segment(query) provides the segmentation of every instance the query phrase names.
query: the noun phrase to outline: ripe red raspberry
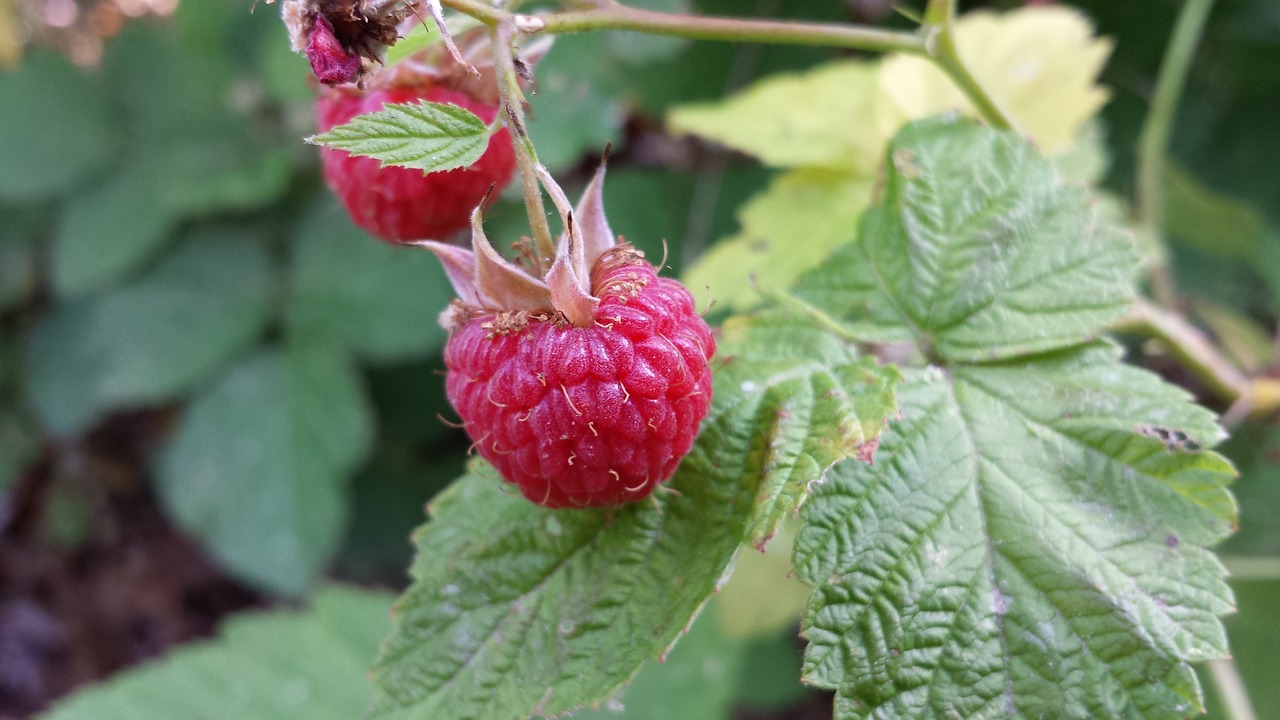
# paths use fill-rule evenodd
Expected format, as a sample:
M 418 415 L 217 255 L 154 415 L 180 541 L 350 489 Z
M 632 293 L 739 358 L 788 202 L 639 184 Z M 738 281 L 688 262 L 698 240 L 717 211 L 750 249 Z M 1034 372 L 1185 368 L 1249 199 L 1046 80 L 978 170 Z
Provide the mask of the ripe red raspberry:
M 691 294 L 675 280 L 663 278 L 628 246 L 619 246 L 600 258 L 593 271 L 592 284 L 600 300 L 592 327 L 576 327 L 549 311 L 528 315 L 523 326 L 507 330 L 493 313 L 473 314 L 452 333 L 445 350 L 447 396 L 462 418 L 478 452 L 534 502 L 549 507 L 613 505 L 642 499 L 673 474 L 681 458 L 689 451 L 700 422 L 709 409 L 712 386 L 708 362 L 716 350 L 709 327 L 696 312 Z
M 673 475 L 681 458 L 687 454 L 711 403 L 712 379 L 709 363 L 717 348 L 711 330 L 696 311 L 691 294 L 676 280 L 661 278 L 639 251 L 615 238 L 603 213 L 603 167 L 574 211 L 549 175 L 541 179 L 559 209 L 566 228 L 552 259 L 526 247 L 530 270 L 503 259 L 483 234 L 478 211 L 473 218 L 473 251 L 438 242 L 421 243 L 438 254 L 459 297 L 440 318 L 451 334 L 445 349 L 447 396 L 462 419 L 476 450 L 531 501 L 549 507 L 582 507 L 620 504 L 645 498 Z
M 371 234 L 384 240 L 400 242 L 427 239 L 444 239 L 466 227 L 471 214 L 480 204 L 491 186 L 498 192 L 509 183 L 515 167 L 515 158 L 508 130 L 504 128 L 492 136 L 485 152 L 474 165 L 450 171 L 424 174 L 421 170 L 397 167 L 384 167 L 374 158 L 353 156 L 342 150 L 322 149 L 321 155 L 326 182 L 339 198 L 355 223 Z M 457 105 L 472 112 L 486 123 L 492 123 L 498 108 L 464 94 L 427 81 L 413 87 L 396 87 L 363 92 L 353 86 L 325 88 L 316 102 L 319 131 L 324 132 L 359 115 L 380 110 L 385 104 L 415 102 L 420 100 Z

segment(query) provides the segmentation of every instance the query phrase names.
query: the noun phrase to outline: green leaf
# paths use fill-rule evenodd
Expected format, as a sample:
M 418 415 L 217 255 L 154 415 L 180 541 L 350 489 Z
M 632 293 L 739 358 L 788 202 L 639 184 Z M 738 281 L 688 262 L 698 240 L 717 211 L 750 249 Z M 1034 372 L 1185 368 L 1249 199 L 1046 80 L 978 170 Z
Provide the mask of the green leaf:
M 179 145 L 185 139 L 215 133 L 227 124 L 232 96 L 228 89 L 225 62 L 216 64 L 204 62 L 198 47 L 183 44 L 172 26 L 147 23 L 128 23 L 107 47 L 102 63 L 111 92 L 123 106 L 127 116 L 125 125 L 133 141 L 134 151 Z
M 687 634 L 660 663 L 648 662 L 617 698 L 610 699 L 601 709 L 587 709 L 573 713 L 572 720 L 671 720 L 675 718 L 686 718 L 699 720 L 725 720 L 730 717 L 738 677 L 745 671 L 748 646 L 741 641 L 725 637 L 718 632 L 717 613 L 714 607 L 709 607 L 692 625 Z M 798 687 L 798 672 L 793 681 Z
M 109 105 L 99 83 L 75 68 L 57 52 L 39 52 L 27 57 L 15 70 L 0 74 L 0 173 L 0 201 L 28 201 L 45 199 L 66 193 L 104 167 L 114 156 L 120 144 Z
M 801 282 L 800 295 L 814 302 L 811 313 L 848 330 L 907 328 L 921 347 L 936 349 L 935 365 L 909 372 L 899 419 L 882 435 L 875 465 L 838 464 L 805 505 L 794 557 L 796 574 L 815 588 L 804 622 L 806 682 L 837 691 L 836 718 L 1188 717 L 1200 707 L 1200 690 L 1189 662 L 1226 656 L 1226 638 L 1219 618 L 1234 605 L 1220 563 L 1207 548 L 1227 536 L 1235 524 L 1235 504 L 1225 487 L 1235 474 L 1228 460 L 1207 449 L 1225 437 L 1212 414 L 1153 374 L 1121 364 L 1117 347 L 1092 339 L 1129 293 L 1131 252 L 1127 241 L 1092 225 L 1086 197 L 1062 187 L 1025 143 L 1014 135 L 954 121 L 929 121 L 909 126 L 890 145 L 885 199 L 865 215 L 857 253 L 843 251 Z M 992 308 L 1001 309 L 1003 334 L 992 327 Z M 993 351 L 976 352 L 983 337 Z
M 867 321 L 909 328 L 922 350 L 952 361 L 986 361 L 1073 345 L 1123 312 L 1132 300 L 1137 259 L 1131 243 L 1097 217 L 1082 189 L 1059 182 L 1051 164 L 1021 138 L 952 118 L 916 122 L 902 131 L 889 146 L 884 199 L 862 216 L 862 242 L 844 250 L 809 279 L 800 298 L 844 313 L 856 306 L 871 306 Z
M 1163 434 L 1209 445 L 1221 435 L 1208 412 L 1189 405 L 1186 394 L 1141 371 L 1120 365 L 1108 348 L 1066 351 L 1023 366 L 975 367 L 916 375 L 903 393 L 903 417 L 884 436 L 875 467 L 840 464 L 807 505 L 795 557 L 797 574 L 816 588 L 805 622 L 807 683 L 838 690 L 837 718 L 944 718 L 957 711 L 966 717 L 1188 717 L 1199 707 L 1199 689 L 1188 662 L 1226 656 L 1226 640 L 1218 616 L 1233 610 L 1222 567 L 1206 547 L 1227 536 L 1235 509 L 1223 487 L 1233 475 L 1229 462 L 1212 452 L 1186 453 L 1149 435 Z
M 984 11 L 966 13 L 955 25 L 955 43 L 966 68 L 1046 154 L 1054 157 L 1069 149 L 1087 123 L 1105 105 L 1110 93 L 1096 81 L 1111 52 L 1112 41 L 1095 37 L 1090 20 L 1077 9 L 1063 5 L 1027 6 L 1004 13 Z M 884 58 L 877 74 L 878 95 L 874 101 L 876 125 L 886 138 L 910 121 L 957 109 L 973 118 L 979 115 L 968 98 L 937 64 L 924 57 L 898 53 Z
M 102 181 L 71 196 L 63 208 L 54 240 L 52 263 L 53 283 L 59 297 L 67 298 L 107 287 L 139 269 L 163 250 L 184 218 L 258 208 L 273 202 L 284 191 L 292 172 L 288 151 L 270 146 L 259 121 L 246 108 L 233 105 L 226 63 L 213 62 L 197 43 L 182 44 L 155 25 L 131 24 L 109 45 L 100 79 L 124 107 L 131 141 L 124 165 Z M 207 16 L 201 20 L 204 32 L 214 32 Z
M 713 417 L 751 430 L 744 472 L 758 479 L 754 513 L 746 528 L 746 542 L 761 549 L 804 501 L 812 484 L 834 463 L 855 453 L 869 463 L 885 421 L 895 413 L 894 391 L 900 377 L 896 369 L 858 358 L 854 350 L 825 330 L 776 312 L 746 319 L 734 317 L 723 326 L 723 341 L 732 351 L 732 359 L 716 376 L 717 401 L 729 394 Z M 723 452 L 741 456 L 744 451 L 729 446 Z
M 86 190 L 72 198 L 63 208 L 54 241 L 51 267 L 54 284 L 61 296 L 68 297 L 102 287 L 154 256 L 171 237 L 178 220 L 174 212 L 163 199 L 167 182 L 173 177 L 143 163 L 136 163 L 115 174 L 108 182 Z
M 372 717 L 381 719 L 524 718 L 535 713 L 552 715 L 606 700 L 648 659 L 664 653 L 722 580 L 742 540 L 762 540 L 834 461 L 867 446 L 893 409 L 891 386 L 896 373 L 860 359 L 829 335 L 800 323 L 775 318 L 740 322 L 726 331 L 719 355 L 730 358 L 717 375 L 713 407 L 694 446 L 669 485 L 650 500 L 618 508 L 553 511 L 533 505 L 504 486 L 491 467 L 479 462 L 431 505 L 432 521 L 417 533 L 418 557 L 412 570 L 414 583 L 397 604 L 397 626 L 374 671 L 378 692 Z
M 248 209 L 270 203 L 285 188 L 291 171 L 287 155 L 281 151 L 263 153 L 244 137 L 228 134 L 221 137 L 189 138 L 173 147 L 143 151 L 117 174 L 66 203 L 55 235 L 52 270 L 54 283 L 60 297 L 71 297 L 102 288 L 129 274 L 157 255 L 171 239 L 182 218 L 233 209 Z
M 198 537 L 218 560 L 244 580 L 274 592 L 299 595 L 312 583 L 338 545 L 345 518 L 343 487 L 368 448 L 371 426 L 358 374 L 342 354 L 330 350 L 296 347 L 265 352 L 232 369 L 191 404 L 171 445 L 162 454 L 157 465 L 158 491 L 169 513 L 184 529 Z
M 743 205 L 739 213 L 741 233 L 712 245 L 684 275 L 685 284 L 697 291 L 707 287 L 716 303 L 734 310 L 746 310 L 760 304 L 763 298 L 757 287 L 781 289 L 790 287 L 803 272 L 816 266 L 835 249 L 856 238 L 858 219 L 869 203 L 872 191 L 872 182 L 847 173 L 824 170 L 804 169 L 782 174 L 772 181 L 767 189 Z
M 1096 117 L 1081 127 L 1069 145 L 1051 159 L 1065 181 L 1096 185 L 1103 180 L 1111 164 L 1111 151 L 1108 147 L 1104 123 Z
M 41 418 L 54 433 L 69 434 L 80 430 L 106 410 L 172 400 L 224 365 L 253 342 L 269 320 L 270 269 L 262 238 L 233 229 L 199 231 L 138 281 L 99 296 L 78 300 L 55 308 L 33 331 L 28 348 L 28 392 Z
M 764 163 L 778 167 L 815 167 L 857 172 L 871 178 L 884 138 L 869 129 L 874 127 L 875 66 L 864 62 L 847 60 L 829 63 L 802 74 L 771 76 L 727 100 L 675 108 L 668 114 L 668 126 L 673 133 L 697 135 L 759 158 Z
M 435 319 L 454 296 L 437 259 L 429 252 L 418 248 L 377 242 L 353 226 L 345 214 L 329 198 L 316 203 L 294 233 L 294 257 L 291 295 L 288 313 L 288 330 L 293 336 L 338 342 L 365 358 L 385 361 L 411 359 L 428 353 L 442 345 L 446 334 Z
M 424 101 L 413 104 L 388 104 L 379 111 L 361 115 L 324 133 L 308 138 L 308 142 L 380 160 L 384 167 L 390 165 L 420 169 L 425 173 L 451 170 L 471 165 L 480 158 L 488 144 L 490 133 L 486 124 L 471 112 L 456 105 Z
M 286 717 L 313 720 L 351 720 L 362 716 L 371 694 L 365 670 L 387 628 L 387 611 L 391 599 L 387 594 L 334 586 L 320 591 L 307 611 L 277 611 L 235 616 L 223 626 L 218 639 L 180 647 L 161 660 L 124 672 L 99 685 L 88 686 L 40 716 L 41 720 L 172 720 L 189 717 L 204 720 L 281 720 Z
M 387 67 L 391 67 L 415 54 L 423 51 L 441 42 L 442 36 L 436 23 L 424 18 L 424 21 L 415 25 L 412 30 L 402 37 L 386 51 L 384 62 Z

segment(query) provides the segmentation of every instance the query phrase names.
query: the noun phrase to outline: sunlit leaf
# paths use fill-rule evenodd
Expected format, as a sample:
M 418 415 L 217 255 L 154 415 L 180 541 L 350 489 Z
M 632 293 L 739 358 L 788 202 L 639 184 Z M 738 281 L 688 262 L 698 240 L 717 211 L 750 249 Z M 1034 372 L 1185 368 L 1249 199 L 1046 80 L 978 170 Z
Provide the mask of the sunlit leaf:
M 960 18 L 955 29 L 960 56 L 980 84 L 1003 106 L 1046 154 L 1055 155 L 1066 149 L 1107 100 L 1110 93 L 1095 82 L 1112 49 L 1111 41 L 1095 37 L 1089 21 L 1075 8 L 1056 6 L 1031 6 L 1001 14 L 984 11 L 968 13 Z M 976 117 L 976 111 L 955 84 L 933 62 L 917 56 L 895 55 L 884 59 L 877 76 L 878 97 L 875 102 L 876 125 L 882 137 L 889 137 L 908 121 L 955 109 Z
M 794 283 L 801 273 L 816 266 L 836 248 L 849 243 L 856 237 L 858 218 L 870 201 L 873 183 L 845 173 L 821 170 L 796 170 L 777 177 L 764 192 L 758 194 L 739 209 L 741 231 L 736 235 L 716 243 L 684 274 L 685 283 L 698 292 L 707 287 L 715 303 L 734 310 L 750 309 L 764 300 L 759 289 L 785 289 Z
M 870 177 L 884 139 L 873 130 L 875 73 L 874 65 L 859 61 L 843 61 L 824 65 L 802 74 L 771 76 L 727 100 L 709 104 L 681 106 L 668 114 L 668 125 L 673 132 L 697 135 L 757 157 L 764 163 L 779 167 L 816 167 L 858 171 Z

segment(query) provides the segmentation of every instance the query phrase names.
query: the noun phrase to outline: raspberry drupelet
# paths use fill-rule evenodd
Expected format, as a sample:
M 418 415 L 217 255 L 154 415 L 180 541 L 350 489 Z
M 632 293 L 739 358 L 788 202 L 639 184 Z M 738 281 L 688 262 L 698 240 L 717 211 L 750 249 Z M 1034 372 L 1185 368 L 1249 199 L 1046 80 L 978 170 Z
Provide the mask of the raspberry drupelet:
M 709 363 L 717 347 L 710 329 L 697 311 L 691 294 L 678 281 L 661 277 L 636 249 L 614 238 L 603 216 L 600 172 L 576 212 L 563 212 L 569 230 L 561 239 L 556 261 L 544 278 L 537 278 L 499 257 L 474 223 L 474 252 L 436 243 L 425 243 L 439 254 L 461 296 L 441 319 L 451 333 L 445 350 L 447 395 L 461 417 L 476 450 L 531 501 L 549 507 L 579 507 L 622 504 L 643 499 L 671 477 L 688 451 L 711 404 L 712 382 Z

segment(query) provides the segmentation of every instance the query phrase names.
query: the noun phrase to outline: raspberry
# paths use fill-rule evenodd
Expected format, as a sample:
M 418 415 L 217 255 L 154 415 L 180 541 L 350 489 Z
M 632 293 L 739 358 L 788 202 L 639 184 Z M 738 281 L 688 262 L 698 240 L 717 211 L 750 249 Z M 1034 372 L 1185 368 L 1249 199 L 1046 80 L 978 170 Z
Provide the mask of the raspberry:
M 326 182 L 339 198 L 355 223 L 374 236 L 390 241 L 401 242 L 424 239 L 443 239 L 466 227 L 471 213 L 481 202 L 492 185 L 499 191 L 510 181 L 516 163 L 508 130 L 504 128 L 493 135 L 484 154 L 471 166 L 450 171 L 424 174 L 421 170 L 396 167 L 384 167 L 374 158 L 353 156 L 342 150 L 321 149 L 321 156 Z M 492 123 L 498 107 L 473 99 L 469 95 L 428 82 L 408 87 L 395 87 L 363 92 L 351 86 L 326 88 L 317 100 L 316 108 L 319 130 L 324 132 L 361 114 L 378 111 L 386 104 L 413 102 L 420 100 L 457 105 L 472 112 L 487 123 Z
M 708 365 L 716 346 L 708 326 L 696 312 L 689 292 L 675 280 L 657 277 L 656 270 L 627 246 L 620 246 L 597 261 L 593 281 L 600 298 L 593 327 L 575 327 L 550 313 L 530 315 L 519 330 L 499 331 L 494 314 L 475 314 L 452 333 L 445 350 L 447 396 L 462 418 L 477 451 L 533 502 L 550 507 L 613 505 L 642 499 L 673 474 L 681 458 L 688 452 L 711 399 L 711 375 Z
M 603 168 L 573 211 L 548 175 L 542 181 L 555 201 L 566 227 L 549 270 L 541 271 L 551 260 L 526 247 L 525 257 L 535 270 L 517 266 L 497 255 L 481 229 L 478 211 L 473 218 L 473 251 L 437 242 L 420 243 L 438 254 L 459 296 L 440 319 L 451 334 L 445 348 L 446 392 L 479 453 L 531 501 L 552 508 L 612 505 L 641 500 L 671 477 L 690 447 L 711 403 L 712 379 L 709 363 L 716 350 L 715 340 L 687 289 L 675 280 L 660 277 L 639 251 L 614 237 L 602 210 Z

